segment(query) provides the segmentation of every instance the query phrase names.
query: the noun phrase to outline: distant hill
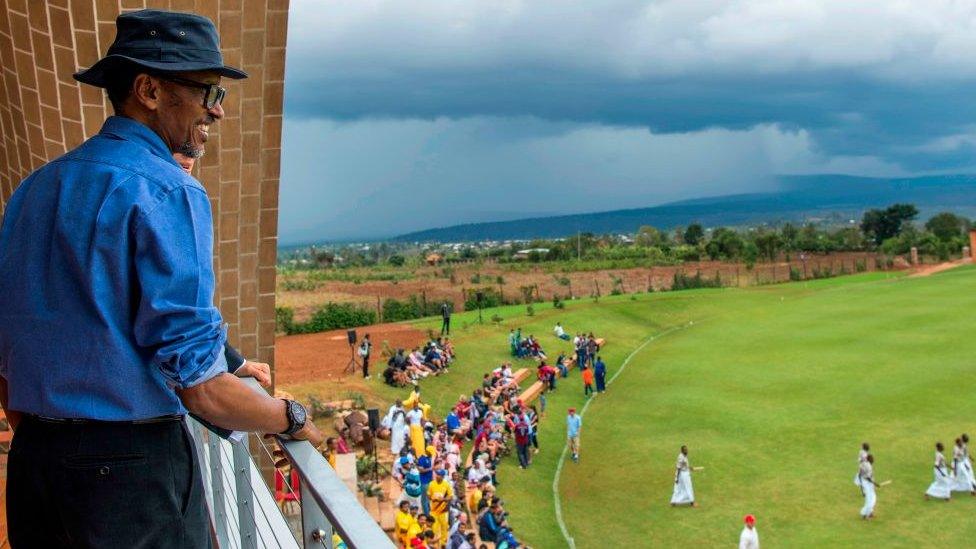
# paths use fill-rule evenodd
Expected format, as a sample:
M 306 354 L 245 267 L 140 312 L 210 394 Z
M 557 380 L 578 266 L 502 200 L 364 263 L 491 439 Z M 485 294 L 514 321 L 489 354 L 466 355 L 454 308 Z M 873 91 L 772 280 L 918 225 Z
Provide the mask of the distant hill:
M 802 221 L 830 216 L 840 219 L 859 219 L 864 210 L 902 202 L 912 203 L 919 207 L 923 219 L 941 211 L 951 211 L 972 217 L 976 212 L 976 176 L 964 175 L 928 176 L 909 178 L 873 178 L 837 175 L 781 176 L 779 190 L 774 192 L 721 196 L 681 201 L 650 207 L 580 214 L 467 224 L 418 231 L 397 236 L 392 240 L 405 242 L 420 241 L 456 242 L 488 240 L 520 240 L 564 237 L 580 231 L 599 234 L 635 232 L 640 225 L 650 225 L 662 230 L 697 222 L 707 227 Z

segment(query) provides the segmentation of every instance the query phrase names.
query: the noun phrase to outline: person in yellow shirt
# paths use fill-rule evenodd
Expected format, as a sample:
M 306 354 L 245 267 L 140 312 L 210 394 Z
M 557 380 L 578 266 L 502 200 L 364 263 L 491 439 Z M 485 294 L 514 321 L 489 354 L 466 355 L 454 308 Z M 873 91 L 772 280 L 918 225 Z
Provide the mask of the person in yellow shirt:
M 453 489 L 450 482 L 445 479 L 447 472 L 445 469 L 438 469 L 435 473 L 435 478 L 428 486 L 428 495 L 430 502 L 430 513 L 435 521 L 432 527 L 440 541 L 448 539 L 449 524 L 449 504 L 454 497 Z
M 417 538 L 422 541 L 424 532 L 429 529 L 428 519 L 426 515 L 421 513 L 418 514 L 408 530 L 407 537 L 407 543 L 406 548 L 409 549 L 413 547 L 412 542 L 413 539 Z
M 396 537 L 399 543 L 400 547 L 409 547 L 409 541 L 408 534 L 415 521 L 414 517 L 410 514 L 409 507 L 409 503 L 406 499 L 400 502 L 398 510 L 395 517 Z

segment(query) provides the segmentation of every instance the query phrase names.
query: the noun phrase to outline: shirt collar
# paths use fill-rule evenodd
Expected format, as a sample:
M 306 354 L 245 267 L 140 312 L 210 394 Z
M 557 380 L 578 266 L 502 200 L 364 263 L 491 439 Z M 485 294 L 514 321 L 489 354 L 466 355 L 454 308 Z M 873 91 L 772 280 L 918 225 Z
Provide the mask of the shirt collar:
M 111 116 L 104 123 L 99 133 L 101 135 L 109 135 L 135 143 L 148 149 L 152 154 L 161 158 L 176 166 L 180 167 L 160 136 L 147 126 L 131 118 L 120 116 Z

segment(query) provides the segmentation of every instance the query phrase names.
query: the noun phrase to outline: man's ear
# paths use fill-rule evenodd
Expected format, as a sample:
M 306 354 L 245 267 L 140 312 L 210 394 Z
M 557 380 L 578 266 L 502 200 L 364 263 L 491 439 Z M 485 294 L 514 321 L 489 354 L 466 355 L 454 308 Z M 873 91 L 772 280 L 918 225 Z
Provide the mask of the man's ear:
M 132 94 L 135 100 L 146 109 L 154 112 L 158 109 L 161 89 L 158 80 L 145 73 L 141 73 L 134 78 Z

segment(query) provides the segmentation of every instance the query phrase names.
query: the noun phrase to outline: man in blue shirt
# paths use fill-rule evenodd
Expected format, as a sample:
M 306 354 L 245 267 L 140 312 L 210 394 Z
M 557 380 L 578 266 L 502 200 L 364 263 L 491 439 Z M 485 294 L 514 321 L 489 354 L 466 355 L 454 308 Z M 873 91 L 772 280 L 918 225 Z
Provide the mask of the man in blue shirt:
M 582 420 L 580 416 L 576 414 L 575 408 L 568 408 L 567 425 L 567 437 L 569 446 L 572 453 L 572 458 L 574 462 L 578 462 L 579 458 L 579 438 L 582 422 Z
M 26 177 L 9 201 L 0 230 L 0 401 L 15 432 L 8 464 L 8 526 L 12 547 L 209 547 L 210 535 L 200 471 L 183 418 L 188 411 L 220 428 L 286 434 L 321 444 L 322 437 L 299 404 L 253 391 L 228 369 L 244 364 L 236 373 L 261 373 L 262 367 L 233 356 L 219 311 L 214 307 L 213 232 L 209 200 L 203 187 L 180 167 L 173 154 L 201 157 L 211 126 L 223 116 L 221 77 L 244 78 L 246 74 L 223 64 L 213 22 L 196 15 L 146 10 L 120 15 L 117 21 L 117 36 L 106 57 L 75 76 L 78 81 L 106 89 L 115 112 L 96 136 Z
M 428 485 L 433 481 L 433 466 L 431 454 L 435 451 L 432 446 L 428 446 L 426 451 L 417 458 L 417 467 L 420 475 L 421 487 L 421 499 L 423 514 L 430 514 L 430 501 L 427 495 L 427 491 Z

